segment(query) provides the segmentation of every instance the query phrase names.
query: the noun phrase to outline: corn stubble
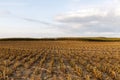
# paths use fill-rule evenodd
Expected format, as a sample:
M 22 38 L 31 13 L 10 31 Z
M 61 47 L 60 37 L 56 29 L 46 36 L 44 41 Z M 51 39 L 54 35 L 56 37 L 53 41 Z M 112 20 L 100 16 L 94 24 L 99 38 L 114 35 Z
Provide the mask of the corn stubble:
M 94 42 L 76 41 L 27 41 L 0 41 L 0 80 L 120 80 L 120 42 Z

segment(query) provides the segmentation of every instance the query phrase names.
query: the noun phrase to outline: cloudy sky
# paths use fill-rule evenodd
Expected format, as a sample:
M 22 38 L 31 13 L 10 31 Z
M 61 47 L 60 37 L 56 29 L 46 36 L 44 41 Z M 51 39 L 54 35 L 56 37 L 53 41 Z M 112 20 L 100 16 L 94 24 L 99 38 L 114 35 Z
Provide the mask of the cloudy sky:
M 38 38 L 45 37 L 80 37 L 87 36 L 91 37 L 95 36 L 100 37 L 120 37 L 120 0 L 0 0 L 0 38 L 11 37 L 40 37 Z

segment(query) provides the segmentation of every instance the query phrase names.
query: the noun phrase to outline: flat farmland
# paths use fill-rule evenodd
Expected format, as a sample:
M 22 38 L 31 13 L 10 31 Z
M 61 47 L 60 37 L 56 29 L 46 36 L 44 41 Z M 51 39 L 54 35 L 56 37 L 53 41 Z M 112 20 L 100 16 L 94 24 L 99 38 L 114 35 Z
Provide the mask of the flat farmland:
M 120 80 L 120 42 L 106 42 L 78 41 L 0 41 L 0 80 Z

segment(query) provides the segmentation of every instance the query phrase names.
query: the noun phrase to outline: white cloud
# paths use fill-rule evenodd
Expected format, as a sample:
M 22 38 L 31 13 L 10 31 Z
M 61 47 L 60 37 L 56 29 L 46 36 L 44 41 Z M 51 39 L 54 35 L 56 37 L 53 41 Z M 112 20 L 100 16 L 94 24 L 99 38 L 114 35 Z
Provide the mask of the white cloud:
M 119 23 L 120 17 L 120 9 L 112 10 L 108 11 L 104 11 L 97 9 L 92 9 L 90 10 L 83 10 L 75 12 L 71 12 L 63 15 L 56 16 L 55 19 L 60 22 L 69 23 L 80 23 L 81 24 L 88 23 L 86 24 L 90 23 L 91 24 L 100 22 L 98 23 L 101 23 L 110 24 L 111 22 L 115 22 L 111 24 L 117 23 Z
M 26 4 L 27 3 L 18 2 L 14 2 L 10 1 L 12 2 L 0 2 L 0 6 L 25 6 Z
M 78 34 L 83 34 L 84 36 L 86 35 L 90 36 L 88 35 L 96 36 L 94 35 L 101 36 L 120 36 L 120 32 L 119 34 L 120 28 L 120 6 L 119 8 L 116 4 L 116 7 L 112 7 L 108 9 L 109 8 L 102 9 L 104 8 L 95 8 L 87 9 L 83 9 L 76 11 L 66 13 L 59 15 L 58 14 L 55 18 L 55 20 L 66 25 L 67 26 L 66 29 L 67 31 L 68 29 L 70 34 L 80 35 Z
M 104 24 L 109 24 L 107 25 L 111 24 L 114 25 L 119 25 L 120 17 L 120 8 L 116 8 L 118 9 L 110 10 L 106 11 L 106 10 L 97 9 L 83 10 L 78 11 L 74 12 L 66 13 L 68 14 L 59 15 L 55 17 L 55 20 L 63 23 L 67 23 L 72 24 L 70 23 L 83 24 L 81 25 L 85 24 L 83 25 L 90 24 L 88 25 L 92 24 L 92 25 L 97 23 Z
M 0 12 L 0 16 L 4 15 L 9 14 L 9 11 L 5 10 L 1 10 Z

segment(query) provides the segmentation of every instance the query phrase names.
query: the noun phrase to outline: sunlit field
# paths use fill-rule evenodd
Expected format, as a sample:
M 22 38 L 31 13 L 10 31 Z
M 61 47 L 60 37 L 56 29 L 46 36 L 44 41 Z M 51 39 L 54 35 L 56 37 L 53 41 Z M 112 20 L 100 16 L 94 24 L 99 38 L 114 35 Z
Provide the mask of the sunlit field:
M 105 42 L 85 41 L 0 41 L 0 80 L 120 80 L 120 42 Z

